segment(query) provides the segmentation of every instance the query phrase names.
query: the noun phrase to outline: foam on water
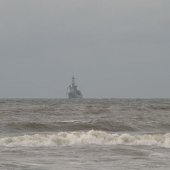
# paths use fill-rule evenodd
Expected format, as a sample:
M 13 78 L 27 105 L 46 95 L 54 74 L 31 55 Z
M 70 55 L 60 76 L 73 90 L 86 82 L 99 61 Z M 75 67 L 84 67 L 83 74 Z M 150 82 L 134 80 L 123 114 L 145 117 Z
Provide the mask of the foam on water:
M 170 133 L 164 134 L 140 135 L 120 134 L 113 134 L 102 131 L 98 131 L 90 130 L 92 131 L 84 132 L 63 132 L 52 134 L 40 134 L 28 135 L 12 137 L 6 137 L 0 138 L 0 145 L 3 146 L 13 147 L 16 146 L 32 146 L 36 147 L 45 146 L 60 146 L 79 145 L 88 145 L 92 144 L 101 145 L 115 145 L 119 144 L 126 145 L 151 145 L 170 148 Z

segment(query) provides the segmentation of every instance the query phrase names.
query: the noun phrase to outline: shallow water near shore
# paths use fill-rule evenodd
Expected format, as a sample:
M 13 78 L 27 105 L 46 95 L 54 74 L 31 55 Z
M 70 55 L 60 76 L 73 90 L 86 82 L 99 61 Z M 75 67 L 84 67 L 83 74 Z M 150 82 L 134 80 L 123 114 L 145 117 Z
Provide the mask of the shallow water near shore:
M 147 169 L 168 170 L 170 166 L 170 99 L 88 99 L 78 100 L 56 99 L 0 99 L 0 169 L 9 169 L 32 170 L 30 169 L 42 170 L 49 169 L 53 170 L 60 169 L 85 169 L 96 170 L 100 169 L 107 170 L 113 169 L 117 170 L 128 169 L 138 169 L 145 170 Z

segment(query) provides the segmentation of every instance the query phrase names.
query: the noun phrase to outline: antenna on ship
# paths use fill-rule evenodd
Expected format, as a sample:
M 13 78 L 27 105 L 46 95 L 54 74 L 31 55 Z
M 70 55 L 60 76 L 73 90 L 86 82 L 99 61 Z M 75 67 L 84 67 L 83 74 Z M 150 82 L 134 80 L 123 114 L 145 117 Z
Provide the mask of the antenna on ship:
M 72 86 L 75 86 L 75 78 L 76 77 L 72 76 Z

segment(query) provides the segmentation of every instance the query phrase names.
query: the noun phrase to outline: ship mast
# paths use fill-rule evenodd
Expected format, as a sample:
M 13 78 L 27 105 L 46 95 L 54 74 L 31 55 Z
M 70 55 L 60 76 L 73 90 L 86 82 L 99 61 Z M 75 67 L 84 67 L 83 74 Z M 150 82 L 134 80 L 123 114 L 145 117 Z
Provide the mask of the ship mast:
M 75 87 L 75 77 L 73 75 L 72 80 L 72 87 Z

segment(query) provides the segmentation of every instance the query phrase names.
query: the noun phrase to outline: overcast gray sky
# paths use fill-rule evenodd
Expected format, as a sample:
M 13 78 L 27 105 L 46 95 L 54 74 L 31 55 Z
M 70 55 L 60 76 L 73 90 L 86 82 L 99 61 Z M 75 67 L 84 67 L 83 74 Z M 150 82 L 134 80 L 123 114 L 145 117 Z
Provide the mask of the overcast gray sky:
M 76 76 L 78 85 L 85 97 L 96 98 L 113 98 L 132 97 L 139 98 L 170 97 L 170 0 L 0 0 L 0 98 L 35 98 L 46 98 L 66 98 L 66 87 L 69 85 L 72 74 Z

